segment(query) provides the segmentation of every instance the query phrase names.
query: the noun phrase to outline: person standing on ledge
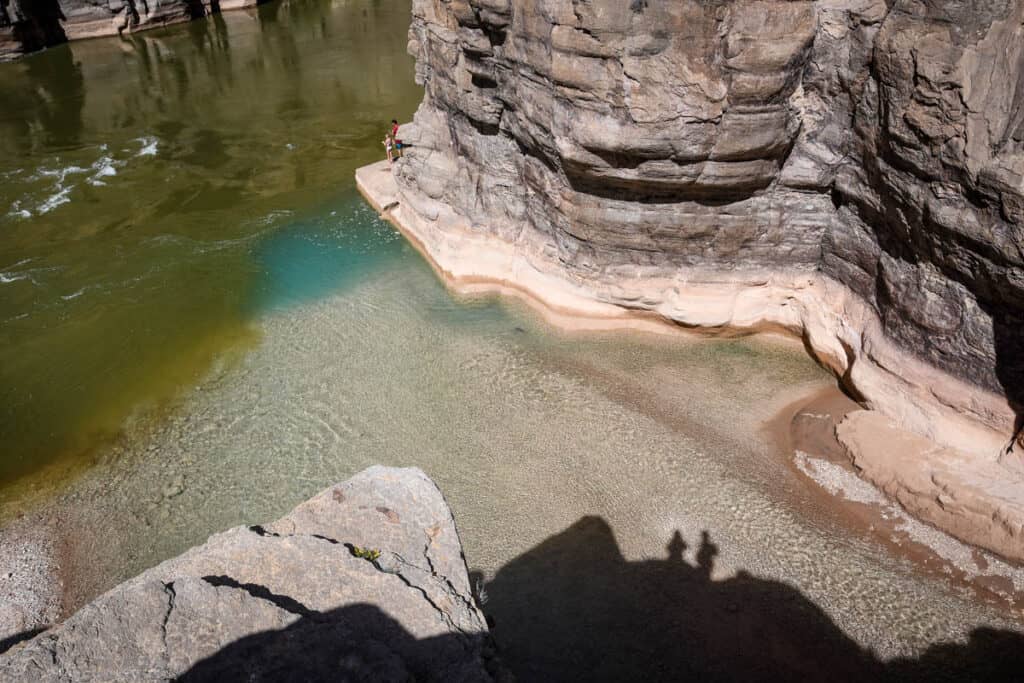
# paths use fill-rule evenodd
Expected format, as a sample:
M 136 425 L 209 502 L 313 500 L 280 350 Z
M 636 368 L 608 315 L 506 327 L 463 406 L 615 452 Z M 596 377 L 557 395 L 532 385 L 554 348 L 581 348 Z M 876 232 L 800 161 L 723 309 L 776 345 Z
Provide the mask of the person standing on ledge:
M 393 141 L 391 133 L 387 133 L 383 143 L 385 147 L 389 166 L 393 164 Z
M 403 146 L 402 142 L 398 137 L 399 129 L 399 125 L 396 119 L 392 119 L 391 122 L 392 126 L 391 131 L 391 136 L 394 142 L 398 158 L 402 156 L 402 152 Z

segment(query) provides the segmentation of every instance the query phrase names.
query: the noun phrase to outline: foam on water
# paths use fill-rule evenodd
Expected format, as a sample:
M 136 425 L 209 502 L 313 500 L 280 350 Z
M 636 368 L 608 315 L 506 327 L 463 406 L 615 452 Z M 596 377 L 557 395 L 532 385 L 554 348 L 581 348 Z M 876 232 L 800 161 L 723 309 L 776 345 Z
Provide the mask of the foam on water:
M 94 172 L 86 181 L 95 186 L 103 186 L 107 184 L 101 178 L 108 178 L 117 175 L 117 167 L 125 165 L 125 162 L 116 162 L 111 156 L 103 156 L 92 165 Z
M 18 268 L 33 261 L 30 257 L 19 261 L 9 266 L 7 271 L 0 271 L 0 283 L 10 283 L 27 279 L 34 281 L 32 277 L 32 269 L 19 271 L 12 270 Z
M 79 297 L 84 294 L 87 288 L 84 287 L 70 294 L 65 295 L 61 295 L 61 299 L 66 301 L 75 299 Z
M 140 150 L 134 156 L 154 156 L 157 154 L 159 146 L 159 142 L 157 138 L 152 136 L 144 136 L 137 139 L 141 146 Z
M 20 218 L 22 219 L 29 218 L 33 215 L 29 210 L 21 207 L 21 200 L 15 200 L 12 204 L 8 213 L 8 216 L 14 218 Z
M 23 273 L 11 274 L 0 272 L 0 283 L 10 283 L 29 278 L 28 274 Z
M 69 196 L 74 186 L 64 186 L 60 183 L 58 183 L 56 192 L 48 197 L 40 204 L 36 208 L 36 213 L 43 214 L 50 212 L 58 207 L 71 201 Z
M 107 186 L 110 179 L 118 175 L 118 170 L 128 166 L 128 159 L 119 159 L 108 153 L 108 144 L 102 144 L 82 150 L 76 154 L 86 158 L 99 152 L 100 156 L 84 166 L 74 162 L 60 166 L 61 158 L 57 157 L 38 167 L 30 175 L 22 177 L 20 173 L 7 175 L 13 189 L 21 188 L 22 196 L 12 202 L 8 213 L 10 217 L 24 219 L 49 213 L 61 206 L 73 202 L 73 193 L 78 185 L 74 178 L 85 176 L 84 181 L 87 185 L 98 188 Z M 148 156 L 156 153 L 157 138 L 145 138 L 143 151 L 133 153 L 129 152 L 131 156 Z

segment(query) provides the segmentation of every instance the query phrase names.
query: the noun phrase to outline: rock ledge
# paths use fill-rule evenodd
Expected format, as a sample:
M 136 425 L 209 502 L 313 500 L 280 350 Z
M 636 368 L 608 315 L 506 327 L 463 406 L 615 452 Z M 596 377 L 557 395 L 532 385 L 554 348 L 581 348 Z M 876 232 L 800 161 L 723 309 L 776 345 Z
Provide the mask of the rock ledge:
M 326 490 L 273 524 L 231 529 L 109 591 L 54 628 L 0 655 L 0 680 L 69 681 L 98 680 L 289 680 L 464 681 L 491 680 L 488 628 L 474 602 L 454 520 L 439 490 L 421 470 L 374 467 Z

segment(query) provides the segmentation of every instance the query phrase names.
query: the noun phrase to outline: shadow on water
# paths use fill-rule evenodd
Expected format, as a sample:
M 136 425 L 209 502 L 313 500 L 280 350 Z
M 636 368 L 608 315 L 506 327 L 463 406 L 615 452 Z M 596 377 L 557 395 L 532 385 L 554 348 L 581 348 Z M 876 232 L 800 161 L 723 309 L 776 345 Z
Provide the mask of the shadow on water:
M 1024 667 L 1024 638 L 1017 632 L 977 629 L 966 643 L 937 643 L 919 657 L 883 661 L 851 639 L 822 610 L 793 586 L 740 572 L 730 578 L 712 579 L 719 549 L 706 531 L 693 549 L 678 531 L 668 541 L 665 558 L 631 562 L 623 558 L 610 527 L 601 517 L 587 517 L 506 564 L 480 593 L 502 663 L 521 681 L 911 681 L 1018 680 Z M 322 613 L 290 609 L 301 617 L 288 628 L 245 637 L 195 665 L 182 681 L 372 680 L 475 680 L 481 669 L 445 669 L 465 656 L 472 638 L 463 634 L 418 640 L 375 606 L 357 605 Z M 685 559 L 692 549 L 693 564 Z
M 493 632 L 505 660 L 520 680 L 566 681 L 571 680 L 834 680 L 1016 680 L 1024 662 L 1024 637 L 1013 632 L 976 631 L 967 645 L 936 645 L 920 658 L 883 662 L 846 635 L 825 612 L 793 586 L 742 572 L 721 580 L 711 579 L 719 549 L 705 531 L 693 551 L 694 565 L 684 559 L 689 546 L 678 530 L 666 545 L 667 558 L 629 562 L 622 556 L 611 529 L 603 519 L 589 516 L 508 563 L 485 588 L 487 599 L 484 609 L 494 621 Z

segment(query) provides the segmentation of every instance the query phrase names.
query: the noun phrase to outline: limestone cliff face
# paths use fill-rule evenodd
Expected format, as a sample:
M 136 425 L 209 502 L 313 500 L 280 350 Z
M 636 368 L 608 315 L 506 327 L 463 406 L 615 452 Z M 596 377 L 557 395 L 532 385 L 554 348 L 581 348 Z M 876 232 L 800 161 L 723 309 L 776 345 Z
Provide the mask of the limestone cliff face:
M 71 40 L 112 35 L 153 28 L 187 21 L 225 10 L 254 6 L 266 0 L 0 0 L 0 61 Z
M 532 266 L 554 268 L 604 302 L 657 311 L 689 325 L 694 299 L 683 296 L 693 282 L 763 287 L 773 274 L 786 273 L 791 283 L 779 288 L 773 321 L 813 337 L 824 325 L 836 341 L 810 340 L 853 389 L 925 433 L 943 410 L 970 414 L 1008 439 L 1024 398 L 1024 4 L 1014 0 L 415 0 L 409 43 L 426 96 L 410 132 L 416 146 L 395 171 L 408 208 L 429 221 L 449 209 L 475 231 L 533 252 Z M 906 379 L 912 373 L 900 408 L 881 385 Z M 929 388 L 928 367 L 952 381 L 936 392 Z M 814 306 L 839 310 L 830 322 L 814 323 Z M 823 281 L 809 304 L 801 277 Z M 878 366 L 858 379 L 857 360 Z M 786 296 L 802 313 L 782 312 Z M 913 370 L 893 358 L 906 353 Z M 719 324 L 699 315 L 693 324 Z
M 452 515 L 437 487 L 420 470 L 374 467 L 325 491 L 271 525 L 237 528 L 211 537 L 207 543 L 163 563 L 109 591 L 55 627 L 0 654 L 0 681 L 213 681 L 234 680 L 485 681 L 502 672 L 495 662 L 485 621 L 472 597 L 462 550 Z

